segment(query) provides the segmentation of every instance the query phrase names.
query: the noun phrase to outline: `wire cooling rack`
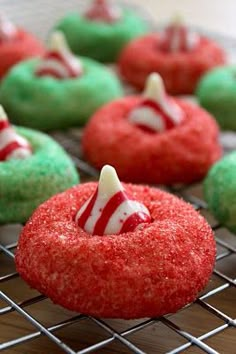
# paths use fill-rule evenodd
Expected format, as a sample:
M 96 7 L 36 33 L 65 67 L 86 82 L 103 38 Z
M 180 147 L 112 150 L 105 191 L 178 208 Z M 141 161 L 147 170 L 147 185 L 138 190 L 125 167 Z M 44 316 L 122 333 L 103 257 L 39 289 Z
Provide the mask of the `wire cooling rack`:
M 72 313 L 52 304 L 46 297 L 27 287 L 15 271 L 14 262 L 14 252 L 18 243 L 4 241 L 0 246 L 1 252 L 0 263 L 3 267 L 0 274 L 0 351 L 11 353 L 46 353 L 81 353 L 163 353 L 174 354 L 186 352 L 191 353 L 205 352 L 210 354 L 221 353 L 235 353 L 236 343 L 233 332 L 236 326 L 236 292 L 235 288 L 236 282 L 235 276 L 236 262 L 236 238 L 218 223 L 214 219 L 208 212 L 206 203 L 201 197 L 201 185 L 192 185 L 187 187 L 165 188 L 189 202 L 207 218 L 216 234 L 217 249 L 218 249 L 216 264 L 211 280 L 207 288 L 193 304 L 187 306 L 176 314 L 156 318 L 133 321 L 111 320 L 105 320 L 79 314 Z M 71 155 L 84 181 L 98 178 L 98 172 L 89 165 L 81 158 L 79 150 L 79 142 L 81 135 L 81 131 L 72 129 L 65 134 L 58 132 L 53 134 Z M 18 231 L 3 226 L 0 230 L 0 236 L 8 232 L 11 238 L 13 233 L 16 239 Z
M 14 255 L 20 230 L 23 225 L 8 225 L 0 227 L 0 351 L 10 354 L 16 353 L 25 354 L 93 353 L 106 354 L 146 353 L 150 354 L 205 353 L 236 354 L 236 338 L 235 333 L 236 319 L 236 237 L 219 224 L 207 210 L 207 206 L 202 197 L 202 188 L 200 184 L 190 186 L 166 188 L 169 192 L 176 194 L 192 204 L 201 214 L 205 216 L 215 232 L 217 245 L 217 256 L 215 268 L 209 284 L 194 303 L 187 306 L 175 314 L 157 318 L 127 321 L 101 319 L 70 312 L 54 304 L 48 299 L 26 285 L 16 272 L 14 262 Z M 29 29 L 43 38 L 57 18 L 61 16 L 65 10 L 74 9 L 84 2 L 76 0 L 64 1 L 32 0 L 1 0 L 1 9 L 7 13 L 13 20 Z M 79 150 L 81 134 L 80 130 L 73 129 L 65 133 L 57 132 L 52 135 L 62 144 L 72 157 L 80 173 L 82 181 L 97 179 L 99 173 L 84 161 Z M 207 33 L 217 39 L 226 49 L 231 59 L 236 58 L 236 42 L 230 38 Z M 221 136 L 226 151 L 232 150 L 236 145 L 235 134 L 227 133 Z

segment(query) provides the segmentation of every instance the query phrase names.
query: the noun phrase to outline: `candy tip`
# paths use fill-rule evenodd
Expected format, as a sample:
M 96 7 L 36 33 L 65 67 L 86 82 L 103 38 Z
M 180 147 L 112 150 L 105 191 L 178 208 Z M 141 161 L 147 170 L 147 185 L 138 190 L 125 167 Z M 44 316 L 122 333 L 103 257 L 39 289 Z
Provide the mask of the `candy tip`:
M 152 73 L 148 76 L 147 82 L 154 82 L 159 85 L 162 84 L 163 86 L 163 82 L 162 78 L 159 73 L 154 72 Z
M 109 180 L 113 178 L 113 179 L 115 178 L 119 179 L 118 178 L 116 171 L 114 167 L 110 165 L 104 165 L 102 169 L 100 174 L 100 178 L 99 180 L 109 179 Z
M 110 165 L 104 165 L 102 169 L 100 174 L 99 183 L 99 188 L 101 193 L 108 194 L 112 194 L 116 192 L 121 189 L 122 189 L 122 187 L 117 174 L 115 168 Z
M 165 92 L 165 89 L 163 81 L 161 76 L 157 73 L 153 73 L 149 75 L 147 79 L 145 88 L 144 92 L 144 96 L 147 98 L 152 99 L 156 101 L 157 100 L 162 99 Z
M 3 120 L 7 120 L 8 118 L 6 113 L 2 105 L 0 105 L 0 121 Z
M 69 49 L 67 43 L 64 33 L 62 31 L 57 30 L 53 32 L 52 32 L 49 38 L 48 47 L 52 50 L 56 50 L 67 49 L 67 50 Z
M 178 26 L 182 25 L 184 21 L 183 18 L 182 14 L 178 12 L 177 12 L 172 16 L 171 20 L 171 24 L 177 26 Z

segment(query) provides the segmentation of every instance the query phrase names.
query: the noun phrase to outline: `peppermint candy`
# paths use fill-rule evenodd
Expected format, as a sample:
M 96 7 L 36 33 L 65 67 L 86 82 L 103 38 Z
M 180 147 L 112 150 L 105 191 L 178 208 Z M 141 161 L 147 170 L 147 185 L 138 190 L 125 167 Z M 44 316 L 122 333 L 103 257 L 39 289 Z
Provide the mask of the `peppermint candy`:
M 173 128 L 181 123 L 184 117 L 184 112 L 176 103 L 171 97 L 167 96 L 162 79 L 159 74 L 153 72 L 148 78 L 146 83 L 146 87 L 143 95 L 143 99 L 130 113 L 128 117 L 129 122 L 142 128 L 152 132 L 162 132 Z
M 166 28 L 161 35 L 160 42 L 160 47 L 164 50 L 170 52 L 174 52 L 187 51 L 191 50 L 195 48 L 199 42 L 199 36 L 195 33 L 189 30 L 183 23 L 182 19 L 178 16 L 173 19 L 172 23 L 168 26 Z
M 92 5 L 85 14 L 85 17 L 90 20 L 95 21 L 110 23 L 116 22 L 117 21 L 121 18 L 122 14 L 121 9 L 118 7 L 110 3 L 109 1 L 105 0 L 94 0 L 93 4 Z
M 16 36 L 17 32 L 17 28 L 15 26 L 5 15 L 1 14 L 0 15 L 0 42 L 2 42 L 7 41 L 12 39 Z
M 2 106 L 0 106 L 0 161 L 4 161 L 12 159 L 24 159 L 32 155 L 31 147 L 27 140 L 16 133 L 16 132 L 9 122 L 5 112 Z
M 85 230 L 88 233 L 94 235 L 100 235 L 119 234 L 136 230 L 142 223 L 151 223 L 151 217 L 147 208 L 141 203 L 133 199 L 124 189 L 117 176 L 116 171 L 112 166 L 107 165 L 103 167 L 100 176 L 98 186 L 95 192 L 85 203 L 76 214 L 75 220 L 78 226 Z
M 51 35 L 49 43 L 49 51 L 45 55 L 36 70 L 36 76 L 51 76 L 60 79 L 75 78 L 81 75 L 83 71 L 81 61 L 77 57 L 73 55 L 69 48 L 67 44 L 63 32 L 56 31 Z

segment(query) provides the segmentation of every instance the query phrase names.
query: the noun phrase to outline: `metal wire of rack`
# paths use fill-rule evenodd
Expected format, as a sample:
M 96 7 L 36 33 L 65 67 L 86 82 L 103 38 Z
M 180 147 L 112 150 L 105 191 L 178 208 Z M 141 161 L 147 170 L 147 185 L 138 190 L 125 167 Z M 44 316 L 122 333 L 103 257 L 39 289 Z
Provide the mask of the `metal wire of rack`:
M 236 298 L 236 290 L 235 292 L 236 281 L 235 274 L 226 267 L 223 271 L 218 265 L 223 261 L 224 262 L 236 255 L 236 242 L 227 231 L 212 219 L 210 215 L 205 215 L 209 220 L 213 229 L 216 233 L 216 239 L 218 250 L 216 264 L 210 286 L 206 291 L 202 293 L 195 303 L 186 307 L 178 313 L 158 318 L 146 319 L 137 321 L 123 330 L 117 330 L 115 325 L 111 324 L 109 320 L 104 320 L 80 314 L 70 314 L 70 316 L 62 321 L 57 322 L 49 326 L 44 325 L 37 317 L 30 314 L 28 308 L 36 304 L 41 304 L 47 300 L 45 296 L 37 293 L 20 301 L 14 300 L 14 296 L 9 295 L 9 291 L 0 290 L 0 297 L 4 304 L 0 308 L 0 319 L 4 320 L 4 316 L 14 312 L 31 324 L 34 328 L 28 334 L 4 341 L 0 345 L 0 351 L 8 350 L 34 340 L 43 336 L 47 337 L 51 341 L 60 348 L 62 352 L 73 354 L 77 353 L 82 354 L 95 352 L 104 353 L 108 352 L 121 353 L 131 352 L 139 354 L 148 353 L 160 353 L 162 348 L 158 349 L 158 343 L 155 351 L 150 351 L 142 345 L 136 344 L 135 339 L 129 338 L 138 333 L 141 340 L 142 338 L 142 332 L 151 327 L 158 324 L 162 324 L 168 330 L 168 337 L 174 333 L 183 339 L 184 343 L 173 347 L 166 345 L 165 353 L 172 354 L 182 353 L 190 348 L 194 348 L 192 352 L 194 354 L 197 347 L 201 352 L 212 354 L 219 353 L 210 340 L 228 329 L 236 327 L 235 311 L 230 315 L 211 303 L 211 299 L 220 294 L 223 294 L 231 288 L 232 298 Z M 58 132 L 53 135 L 67 150 L 71 155 L 75 162 L 83 180 L 94 179 L 98 176 L 98 172 L 85 162 L 80 156 L 78 146 L 78 140 L 81 135 L 81 131 L 77 130 L 71 130 L 66 134 Z M 67 338 L 63 339 L 57 333 L 66 328 L 77 324 L 79 332 L 80 328 L 79 325 L 87 319 L 88 321 L 106 333 L 106 339 L 96 340 L 96 335 L 92 336 L 83 348 L 79 349 L 74 348 L 67 343 Z M 218 325 L 206 331 L 200 335 L 195 335 L 178 320 L 178 316 L 194 306 L 197 306 L 197 308 L 216 319 Z M 208 214 L 206 203 L 200 198 L 195 195 L 199 193 L 199 185 L 189 187 L 167 188 L 170 192 L 181 197 L 192 204 L 195 208 L 204 214 Z M 17 243 L 12 243 L 0 244 L 0 249 L 5 257 L 12 263 L 11 271 L 1 274 L 0 279 L 0 285 L 5 284 L 5 289 L 8 283 L 18 280 L 18 275 L 14 268 L 14 253 Z M 123 350 L 104 351 L 112 342 L 123 344 Z M 199 323 L 193 321 L 193 327 L 199 327 Z M 20 287 L 24 282 L 21 280 L 17 283 Z M 131 321 L 121 321 L 127 324 Z M 175 344 L 179 342 L 175 338 Z M 231 353 L 235 353 L 233 347 Z M 220 237 L 226 233 L 227 236 Z
M 94 353 L 117 353 L 121 354 L 130 353 L 165 353 L 170 354 L 185 353 L 219 353 L 234 354 L 236 350 L 235 330 L 236 324 L 236 238 L 212 218 L 202 197 L 200 185 L 174 188 L 164 188 L 189 202 L 207 218 L 216 234 L 217 250 L 216 265 L 209 285 L 193 304 L 188 305 L 177 313 L 158 318 L 146 319 L 134 321 L 106 320 L 69 312 L 53 304 L 43 295 L 27 287 L 16 272 L 14 262 L 14 252 L 17 246 L 17 239 L 22 226 L 0 226 L 0 351 L 8 353 L 44 353 L 48 354 L 61 353 L 81 354 Z M 1 0 L 1 7 L 14 20 L 19 23 L 23 23 L 35 33 L 44 38 L 49 29 L 55 21 L 65 10 L 77 8 L 78 0 L 60 1 L 37 0 L 37 4 L 29 0 L 13 1 Z M 58 132 L 53 135 L 65 148 L 71 155 L 84 181 L 98 178 L 98 172 L 84 161 L 79 151 L 79 143 L 82 131 L 73 129 L 65 133 Z M 236 42 L 230 38 L 213 34 L 208 34 L 218 40 L 226 49 L 231 59 L 236 59 Z M 224 135 L 222 140 L 228 150 L 236 146 L 229 143 L 228 135 Z M 37 5 L 37 22 L 33 15 Z

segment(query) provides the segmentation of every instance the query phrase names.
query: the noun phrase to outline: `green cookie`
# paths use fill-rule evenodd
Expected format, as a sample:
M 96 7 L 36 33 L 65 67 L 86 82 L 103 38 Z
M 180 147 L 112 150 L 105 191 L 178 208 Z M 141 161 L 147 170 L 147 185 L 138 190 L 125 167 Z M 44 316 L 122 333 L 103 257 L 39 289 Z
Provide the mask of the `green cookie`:
M 208 201 L 209 208 L 213 214 L 220 222 L 231 230 L 231 231 L 236 232 L 236 177 L 235 179 L 236 171 L 236 151 L 228 155 L 221 160 L 213 166 L 204 182 L 204 193 L 207 203 Z
M 39 59 L 30 60 L 20 63 L 12 69 L 2 82 L 0 89 L 0 100 L 12 122 L 22 126 L 26 126 L 41 130 L 50 130 L 61 129 L 73 126 L 79 126 L 84 125 L 97 109 L 104 104 L 122 95 L 122 89 L 120 83 L 114 74 L 102 65 L 90 59 L 81 58 L 84 70 L 82 77 L 61 80 L 48 76 L 37 77 L 34 73 L 38 63 Z
M 116 60 L 123 47 L 131 40 L 147 32 L 147 24 L 143 19 L 133 12 L 129 11 L 124 11 L 121 19 L 113 23 L 107 23 L 89 20 L 77 13 L 71 13 L 65 16 L 54 28 L 64 32 L 69 45 L 74 53 L 90 57 L 102 62 L 112 62 Z
M 222 129 L 229 130 L 236 130 L 236 66 L 223 66 L 215 69 L 206 74 L 200 82 L 197 89 L 196 93 L 198 98 L 201 105 L 214 115 L 214 116 L 219 123 Z
M 11 160 L 0 162 L 0 224 L 11 223 L 23 223 L 28 219 L 37 206 L 50 197 L 55 194 L 63 191 L 79 182 L 79 178 L 76 170 L 70 158 L 61 146 L 51 138 L 43 133 L 20 127 L 17 128 L 18 133 L 27 139 L 30 143 L 33 149 L 32 156 L 22 160 Z

